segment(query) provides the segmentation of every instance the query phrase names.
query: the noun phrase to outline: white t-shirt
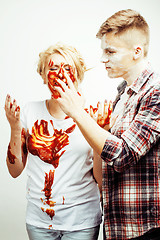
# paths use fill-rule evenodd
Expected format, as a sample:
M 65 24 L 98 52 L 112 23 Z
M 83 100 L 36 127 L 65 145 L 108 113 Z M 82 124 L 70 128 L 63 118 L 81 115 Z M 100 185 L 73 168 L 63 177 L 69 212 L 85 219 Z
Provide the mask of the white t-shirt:
M 28 224 L 43 228 L 48 228 L 58 230 L 74 231 L 88 228 L 96 226 L 101 223 L 101 215 L 99 190 L 91 172 L 93 167 L 92 158 L 92 150 L 81 133 L 77 126 L 71 133 L 67 133 L 69 144 L 62 148 L 60 152 L 65 151 L 59 159 L 58 167 L 55 168 L 53 165 L 42 160 L 36 155 L 34 155 L 29 152 L 27 162 L 27 173 L 28 177 L 27 186 L 27 197 L 28 201 L 26 217 L 26 221 Z M 37 119 L 40 126 L 41 119 L 49 123 L 47 127 L 50 136 L 54 135 L 54 129 L 65 131 L 75 124 L 71 118 L 60 120 L 53 118 L 49 113 L 46 107 L 46 101 L 42 101 L 38 102 L 31 102 L 25 105 L 21 115 L 22 126 L 27 130 L 28 129 L 30 135 L 32 135 L 32 129 Z M 50 183 L 50 194 L 48 200 L 45 194 L 45 176 L 49 175 L 50 169 L 54 174 L 54 178 Z M 47 200 L 54 202 L 53 206 L 47 204 Z M 55 214 L 49 215 L 48 211 L 49 211 Z

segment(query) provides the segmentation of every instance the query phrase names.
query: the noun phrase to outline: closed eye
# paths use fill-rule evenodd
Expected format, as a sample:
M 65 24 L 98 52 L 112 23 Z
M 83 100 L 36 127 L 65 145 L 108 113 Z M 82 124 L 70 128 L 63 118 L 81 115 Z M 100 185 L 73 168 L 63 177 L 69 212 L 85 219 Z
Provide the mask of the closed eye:
M 50 68 L 51 71 L 55 71 L 59 68 L 55 67 Z
M 68 65 L 64 65 L 64 67 L 66 71 L 70 71 L 70 65 L 66 64 Z

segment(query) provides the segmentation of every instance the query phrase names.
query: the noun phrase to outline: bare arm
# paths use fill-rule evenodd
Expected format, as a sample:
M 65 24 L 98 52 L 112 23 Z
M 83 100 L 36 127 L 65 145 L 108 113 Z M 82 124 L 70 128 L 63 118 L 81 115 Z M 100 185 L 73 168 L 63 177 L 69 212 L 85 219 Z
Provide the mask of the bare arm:
M 100 156 L 94 151 L 93 152 L 93 174 L 96 181 L 98 185 L 100 192 L 102 192 L 102 160 Z
M 26 162 L 26 152 L 23 151 L 25 144 L 25 136 L 24 131 L 22 135 L 22 128 L 20 120 L 20 109 L 15 100 L 14 99 L 13 104 L 9 95 L 7 95 L 5 103 L 5 110 L 7 119 L 10 125 L 11 131 L 11 135 L 7 153 L 7 159 L 6 157 L 7 165 L 10 175 L 15 178 L 19 176 L 23 170 L 25 166 Z

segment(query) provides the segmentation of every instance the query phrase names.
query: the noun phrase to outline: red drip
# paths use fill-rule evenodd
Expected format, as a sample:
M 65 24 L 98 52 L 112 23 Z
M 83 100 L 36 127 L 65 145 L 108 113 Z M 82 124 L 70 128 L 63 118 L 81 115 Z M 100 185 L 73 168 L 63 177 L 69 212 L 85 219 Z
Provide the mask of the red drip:
M 65 199 L 63 195 L 63 200 L 62 205 L 64 205 L 64 203 Z
M 48 209 L 44 210 L 44 208 L 41 208 L 42 211 L 45 212 L 50 216 L 51 220 L 52 220 L 55 214 L 55 211 L 52 209 Z
M 49 200 L 51 196 L 52 189 L 51 189 L 54 179 L 54 174 L 55 170 L 51 171 L 53 170 L 50 170 L 49 174 L 45 173 L 46 174 L 45 177 L 45 186 L 43 190 L 41 190 L 45 192 L 46 199 Z
M 21 137 L 22 147 L 21 145 L 22 153 L 22 161 L 24 166 L 25 166 L 28 153 L 28 151 L 26 143 L 26 132 L 24 128 L 22 128 Z
M 68 133 L 68 134 L 73 132 L 76 126 L 76 124 L 74 124 L 64 132 Z
M 67 119 L 71 117 L 67 116 L 64 118 Z
M 10 163 L 11 164 L 15 164 L 16 155 L 15 157 L 15 155 L 11 153 L 11 147 L 9 143 L 8 148 L 7 154 L 8 158 L 8 159 Z

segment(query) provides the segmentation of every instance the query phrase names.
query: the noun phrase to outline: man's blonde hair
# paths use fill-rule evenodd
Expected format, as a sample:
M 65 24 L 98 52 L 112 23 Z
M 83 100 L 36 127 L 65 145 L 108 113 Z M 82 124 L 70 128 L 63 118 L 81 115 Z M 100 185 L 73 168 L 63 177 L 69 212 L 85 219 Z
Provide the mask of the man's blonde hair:
M 46 61 L 49 56 L 53 54 L 57 53 L 61 55 L 67 60 L 68 60 L 70 64 L 74 63 L 75 67 L 75 73 L 78 81 L 81 83 L 84 77 L 84 74 L 86 70 L 86 65 L 80 53 L 73 47 L 62 43 L 58 43 L 56 44 L 51 46 L 43 52 L 42 51 L 39 55 L 39 60 L 38 64 L 37 71 L 45 81 L 45 67 L 47 63 Z
M 132 35 L 132 39 L 135 40 L 141 39 L 144 49 L 144 56 L 147 56 L 149 43 L 149 27 L 145 19 L 136 11 L 129 9 L 125 10 L 122 10 L 117 12 L 107 19 L 101 26 L 96 36 L 101 39 L 105 34 L 112 32 L 116 35 L 118 36 L 123 34 L 124 33 L 128 32 L 132 32 L 134 36 L 134 38 Z M 140 39 L 139 37 L 140 35 Z

